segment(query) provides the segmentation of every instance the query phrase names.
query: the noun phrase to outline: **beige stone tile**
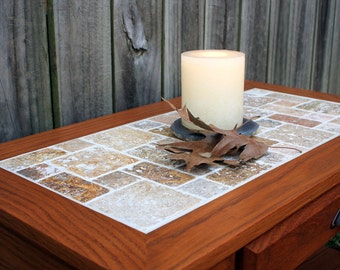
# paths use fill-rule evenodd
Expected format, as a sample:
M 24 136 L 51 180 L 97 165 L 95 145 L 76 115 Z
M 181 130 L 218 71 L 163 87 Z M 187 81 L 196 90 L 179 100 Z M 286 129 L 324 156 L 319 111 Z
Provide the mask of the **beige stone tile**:
M 60 159 L 55 160 L 51 163 L 60 166 L 72 172 L 84 177 L 89 178 L 93 178 L 125 166 L 133 163 L 138 161 L 137 160 L 129 156 L 114 151 L 110 151 L 106 149 L 100 147 L 96 147 L 88 149 L 82 151 L 71 154 Z
M 93 146 L 93 144 L 82 140 L 80 139 L 73 139 L 75 140 L 66 141 L 66 142 L 55 145 L 57 147 L 70 152 L 74 152 L 85 148 Z
M 298 107 L 298 108 L 310 111 L 328 114 L 337 116 L 340 115 L 340 104 L 338 103 L 333 103 L 320 100 L 315 100 L 307 103 L 296 107 Z
M 200 203 L 200 199 L 174 190 L 167 187 L 158 185 L 147 181 L 141 181 L 104 196 L 87 204 L 91 208 L 97 211 L 99 211 L 115 219 L 140 230 L 147 232 L 154 227 L 164 223 L 170 219 L 185 213 L 190 210 L 196 205 Z
M 106 186 L 114 189 L 118 189 L 135 182 L 139 180 L 139 178 L 135 176 L 119 171 L 116 171 L 114 172 L 113 172 L 98 178 L 93 181 L 104 186 Z
M 225 193 L 229 190 L 229 187 L 225 185 L 215 182 L 200 178 L 194 181 L 192 181 L 180 187 L 178 190 L 184 191 L 191 194 L 205 198 L 210 198 L 218 196 Z
M 167 152 L 163 149 L 157 148 L 156 145 L 145 145 L 138 148 L 131 150 L 127 152 L 129 155 L 135 156 L 142 159 L 169 166 L 171 166 L 175 163 L 168 158 L 167 159 L 168 152 Z
M 46 148 L 32 152 L 27 153 L 13 158 L 2 161 L 0 161 L 0 166 L 11 171 L 15 171 L 20 170 L 26 167 L 34 165 L 51 159 L 60 157 L 66 154 L 66 152 L 62 150 L 51 148 Z
M 158 122 L 147 120 L 143 120 L 136 122 L 135 122 L 128 125 L 140 129 L 147 130 L 155 128 L 160 127 L 162 124 Z
M 119 150 L 124 150 L 139 146 L 143 144 L 149 143 L 153 141 L 161 139 L 162 137 L 156 134 L 148 132 L 141 130 L 131 128 L 127 126 L 122 126 L 105 131 L 84 137 L 88 140 L 93 141 L 104 146 L 110 147 Z
M 298 103 L 304 103 L 310 101 L 311 99 L 307 97 L 298 96 L 294 95 L 285 94 L 285 93 L 272 92 L 267 95 L 270 97 L 271 97 L 284 100 L 293 102 Z
M 305 116 L 305 117 L 310 120 L 313 120 L 321 122 L 325 122 L 330 120 L 334 118 L 335 117 L 330 115 L 319 113 L 311 113 Z M 340 119 L 338 124 L 340 125 Z
M 257 107 L 271 103 L 275 102 L 276 100 L 277 99 L 265 96 L 256 97 L 250 96 L 245 95 L 244 98 L 244 105 L 247 106 L 253 107 Z
M 179 118 L 180 118 L 177 112 L 172 112 L 164 114 L 163 114 L 153 117 L 150 118 L 151 120 L 160 122 L 165 124 L 170 125 L 176 120 Z
M 312 148 L 323 142 L 328 139 L 335 135 L 331 133 L 319 130 L 311 129 L 306 127 L 289 124 L 285 124 L 273 130 L 270 130 L 261 134 L 262 137 L 270 139 L 275 139 L 287 143 L 294 145 L 301 146 L 307 148 Z
M 293 107 L 300 104 L 301 103 L 297 102 L 289 100 L 279 100 L 273 103 L 276 105 L 287 107 Z
M 261 109 L 272 111 L 274 113 L 279 113 L 286 114 L 299 117 L 303 116 L 308 114 L 308 112 L 302 110 L 296 109 L 289 107 L 280 106 L 273 104 L 267 104 L 269 105 L 262 106 Z
M 340 125 L 340 117 L 337 117 L 337 118 L 331 121 L 331 123 L 335 124 Z

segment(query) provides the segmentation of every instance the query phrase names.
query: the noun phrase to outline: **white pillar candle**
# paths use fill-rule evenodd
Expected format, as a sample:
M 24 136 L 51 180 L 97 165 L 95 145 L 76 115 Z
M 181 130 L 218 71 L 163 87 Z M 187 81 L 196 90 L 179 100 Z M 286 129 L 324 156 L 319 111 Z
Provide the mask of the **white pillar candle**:
M 245 62 L 245 54 L 237 51 L 221 50 L 199 50 L 195 51 L 189 51 L 181 53 L 181 70 L 182 92 L 182 108 L 185 104 L 187 108 L 195 117 L 198 117 L 207 124 L 213 124 L 219 128 L 229 130 L 233 129 L 235 125 L 240 126 L 243 120 L 243 100 L 244 84 Z M 200 129 L 197 127 L 185 121 L 181 121 L 184 126 L 191 129 Z

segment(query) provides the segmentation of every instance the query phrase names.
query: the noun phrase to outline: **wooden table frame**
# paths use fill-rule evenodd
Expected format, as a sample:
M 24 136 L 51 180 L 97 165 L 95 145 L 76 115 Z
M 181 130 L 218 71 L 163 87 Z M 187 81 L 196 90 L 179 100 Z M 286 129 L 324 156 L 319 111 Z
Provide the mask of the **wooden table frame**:
M 331 189 L 336 189 L 340 192 L 340 138 L 338 137 L 261 176 L 247 184 L 150 233 L 145 234 L 113 220 L 4 170 L 0 169 L 0 226 L 2 237 L 0 249 L 4 259 L 0 264 L 0 268 L 15 262 L 28 266 L 36 264 L 81 269 L 187 269 L 195 268 L 208 269 L 217 265 L 268 230 Z M 130 122 L 166 112 L 172 110 L 163 102 L 128 110 L 0 144 L 0 160 Z M 340 102 L 340 97 L 316 92 L 248 81 L 245 84 L 245 89 L 259 88 Z M 171 101 L 180 107 L 180 98 Z M 42 254 L 47 257 L 39 259 L 33 254 Z

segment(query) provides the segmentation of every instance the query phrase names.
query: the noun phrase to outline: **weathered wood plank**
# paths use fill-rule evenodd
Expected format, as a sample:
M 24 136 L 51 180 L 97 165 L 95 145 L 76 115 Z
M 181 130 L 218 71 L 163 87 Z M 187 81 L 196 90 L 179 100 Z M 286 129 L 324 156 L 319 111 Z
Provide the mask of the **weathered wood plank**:
M 332 12 L 329 16 L 329 22 L 330 20 L 329 26 L 331 34 L 329 36 L 330 44 L 326 46 L 325 50 L 326 50 L 329 56 L 323 61 L 325 62 L 324 66 L 329 67 L 328 70 L 321 75 L 323 82 L 322 90 L 326 91 L 326 92 L 335 94 L 340 95 L 340 78 L 339 74 L 340 60 L 340 15 L 340 4 L 338 0 L 331 0 L 329 10 L 334 11 L 334 17 Z
M 206 0 L 205 31 L 205 48 L 209 49 L 220 49 L 239 50 L 239 15 L 240 1 L 234 0 Z
M 290 9 L 288 31 L 287 65 L 288 66 L 287 81 L 285 85 L 310 89 L 310 79 L 312 66 L 314 39 L 314 28 L 316 12 L 316 0 L 304 1 L 296 1 L 292 0 L 290 3 Z
M 204 31 L 205 23 L 204 19 L 205 15 L 205 0 L 182 0 L 182 34 L 181 39 L 182 47 L 182 51 L 195 50 L 204 48 Z
M 154 102 L 159 101 L 161 97 L 161 78 L 162 22 L 162 2 L 157 0 L 141 1 L 132 0 L 130 1 L 123 1 L 115 0 L 113 9 L 114 41 L 113 47 L 114 49 L 115 107 L 117 112 L 123 110 Z
M 162 95 L 168 99 L 180 95 L 180 72 L 182 44 L 182 1 L 164 0 L 164 20 L 163 33 L 164 37 L 163 50 L 163 59 L 162 63 L 163 69 L 163 90 Z
M 288 48 L 289 18 L 290 10 L 289 6 L 289 2 L 285 1 L 275 0 L 271 0 L 270 18 L 269 35 L 268 62 L 267 71 L 268 69 L 267 77 L 267 81 L 271 83 L 282 85 L 287 85 L 286 77 L 287 79 L 287 67 L 288 57 L 287 52 Z
M 53 128 L 49 76 L 46 20 L 45 14 L 46 10 L 45 1 L 41 0 L 37 1 L 33 0 L 29 1 L 24 0 L 16 1 L 5 0 L 0 2 L 0 100 L 0 142 L 2 142 Z
M 179 96 L 181 92 L 181 60 L 180 56 L 183 51 L 202 49 L 204 48 L 204 24 L 205 0 L 193 0 L 177 1 L 167 0 L 164 2 L 164 6 L 163 47 L 162 54 L 163 78 L 163 86 L 162 95 L 166 98 L 171 98 Z
M 112 112 L 112 77 L 111 54 L 111 27 L 110 0 L 95 1 L 87 0 L 76 0 L 72 1 L 62 0 L 55 0 L 53 3 L 55 37 L 57 64 L 58 92 L 58 100 L 55 100 L 56 106 L 60 108 L 59 116 L 61 125 L 65 125 L 104 115 Z
M 267 75 L 267 62 L 269 26 L 270 1 L 254 0 L 242 1 L 241 17 L 240 50 L 246 54 L 246 79 L 251 80 L 255 80 L 265 82 Z

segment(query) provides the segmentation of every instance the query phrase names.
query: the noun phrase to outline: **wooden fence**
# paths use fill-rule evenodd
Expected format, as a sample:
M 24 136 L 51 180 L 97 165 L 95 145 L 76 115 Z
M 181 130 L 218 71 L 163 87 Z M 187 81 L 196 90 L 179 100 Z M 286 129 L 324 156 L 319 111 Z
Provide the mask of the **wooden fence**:
M 207 48 L 240 50 L 246 53 L 247 61 L 246 79 L 254 80 L 340 94 L 339 69 L 340 0 L 15 0 L 1 0 L 0 5 L 0 142 L 5 141 L 137 106 L 158 101 L 161 96 L 168 98 L 180 95 L 180 53 L 187 50 Z

